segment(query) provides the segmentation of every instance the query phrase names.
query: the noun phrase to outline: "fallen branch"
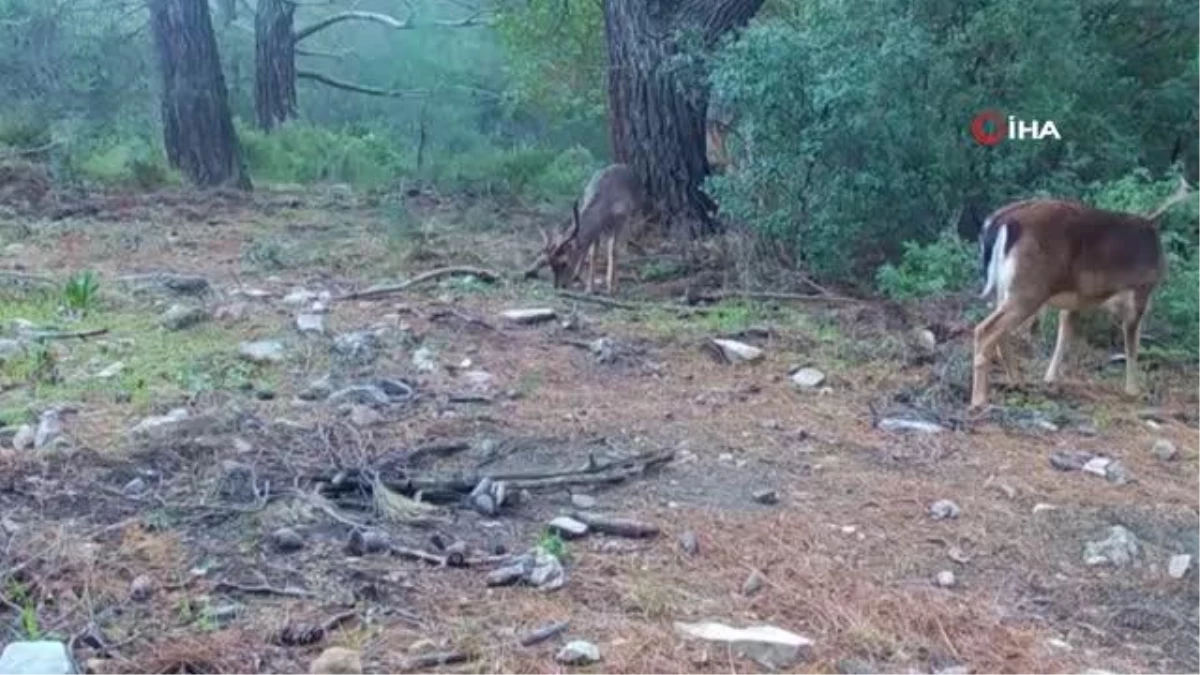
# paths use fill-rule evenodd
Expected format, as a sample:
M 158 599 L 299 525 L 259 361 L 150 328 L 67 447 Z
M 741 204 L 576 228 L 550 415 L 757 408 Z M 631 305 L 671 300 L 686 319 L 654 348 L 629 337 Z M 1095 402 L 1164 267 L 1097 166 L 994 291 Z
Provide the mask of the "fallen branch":
M 216 583 L 215 590 L 220 591 L 236 591 L 253 594 L 266 595 L 277 595 L 293 597 L 312 597 L 313 594 L 302 589 L 288 587 L 286 588 L 279 588 L 271 586 L 267 584 L 249 585 L 245 585 L 227 581 L 220 581 Z
M 29 338 L 35 341 L 70 339 L 83 339 L 108 334 L 109 328 L 99 328 L 79 331 L 42 331 L 32 332 L 28 334 Z
M 730 298 L 810 302 L 849 303 L 858 303 L 864 301 L 851 297 L 823 294 L 811 295 L 779 292 L 738 290 L 714 291 L 695 295 L 694 299 L 698 301 L 716 302 Z
M 55 140 L 41 146 L 30 148 L 13 149 L 4 153 L 0 154 L 0 160 L 5 160 L 13 158 L 39 154 L 52 149 L 62 144 L 62 140 Z
M 375 287 L 339 296 L 335 299 L 339 301 L 370 299 L 375 299 L 402 292 L 416 285 L 449 276 L 462 276 L 473 275 L 489 283 L 493 283 L 500 280 L 500 275 L 489 270 L 466 266 L 462 267 L 447 267 L 428 271 L 399 284 Z
M 407 660 L 401 670 L 407 672 L 425 672 L 435 667 L 465 662 L 469 659 L 469 654 L 456 650 L 447 652 L 437 652 L 416 656 Z
M 23 283 L 54 284 L 56 280 L 47 276 L 8 270 L 0 270 L 0 279 L 8 279 L 14 282 Z
M 335 88 L 362 94 L 394 98 L 412 97 L 414 98 L 428 96 L 429 90 L 391 90 L 367 86 L 340 80 L 324 74 L 311 71 L 296 70 L 296 78 L 311 80 Z
M 677 312 L 685 315 L 690 314 L 703 314 L 710 313 L 717 310 L 711 308 L 687 306 L 682 304 L 642 302 L 617 300 L 609 297 L 569 291 L 558 291 L 559 296 L 568 299 L 596 304 L 609 307 L 638 311 L 666 311 Z

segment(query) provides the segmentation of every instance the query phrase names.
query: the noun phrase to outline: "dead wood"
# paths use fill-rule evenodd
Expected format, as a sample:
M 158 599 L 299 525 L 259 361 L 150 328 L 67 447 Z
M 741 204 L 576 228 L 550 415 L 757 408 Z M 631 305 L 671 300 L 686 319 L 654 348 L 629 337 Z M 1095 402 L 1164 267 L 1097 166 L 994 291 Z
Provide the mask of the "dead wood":
M 27 336 L 34 341 L 39 341 L 69 339 L 84 339 L 107 334 L 109 330 L 107 327 L 87 330 L 77 331 L 41 331 L 32 332 Z
M 604 296 L 566 291 L 557 291 L 559 296 L 568 299 L 621 309 L 640 311 L 671 311 L 680 313 L 684 315 L 710 313 L 713 309 L 701 307 L 694 307 L 680 304 L 627 301 L 618 300 Z
M 801 294 L 781 292 L 738 290 L 723 290 L 721 291 L 697 292 L 690 299 L 694 301 L 717 302 L 727 299 L 747 299 L 770 300 L 806 302 L 824 302 L 837 304 L 864 302 L 856 298 L 826 294 Z
M 424 444 L 413 449 L 406 458 L 406 462 L 411 465 L 419 463 L 430 457 L 445 457 L 469 449 L 472 445 L 466 440 L 452 440 L 450 441 L 437 441 Z
M 535 645 L 555 637 L 563 633 L 569 626 L 569 622 L 564 620 L 550 623 L 539 627 L 521 637 L 519 643 L 523 646 L 527 647 Z
M 501 279 L 500 275 L 492 271 L 474 267 L 461 266 L 441 268 L 428 271 L 399 284 L 375 287 L 339 296 L 335 299 L 339 301 L 376 299 L 401 292 L 419 284 L 449 276 L 462 276 L 473 275 L 489 283 L 495 283 Z
M 300 589 L 291 587 L 279 588 L 271 586 L 267 584 L 247 585 L 226 581 L 218 581 L 215 586 L 215 590 L 220 591 L 235 591 L 260 595 L 277 595 L 295 597 L 312 597 L 313 593 Z
M 455 650 L 446 652 L 437 652 L 415 656 L 407 660 L 402 670 L 408 672 L 423 672 L 435 667 L 465 662 L 469 659 L 469 655 L 462 651 Z
M 657 536 L 660 531 L 657 526 L 630 519 L 611 517 L 588 512 L 574 512 L 571 517 L 583 523 L 596 532 L 631 538 L 644 538 Z

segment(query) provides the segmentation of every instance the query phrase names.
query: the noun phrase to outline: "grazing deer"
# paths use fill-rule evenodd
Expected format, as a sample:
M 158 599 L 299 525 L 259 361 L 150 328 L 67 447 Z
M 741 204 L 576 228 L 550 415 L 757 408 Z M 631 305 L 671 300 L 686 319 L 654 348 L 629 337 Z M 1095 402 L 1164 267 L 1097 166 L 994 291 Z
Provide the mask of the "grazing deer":
M 1169 208 L 1187 198 L 1189 187 L 1182 178 L 1179 190 L 1148 216 L 1101 210 L 1075 202 L 1049 199 L 1024 200 L 1002 207 L 987 217 L 982 232 L 982 258 L 987 274 L 982 298 L 996 292 L 997 308 L 975 328 L 971 409 L 985 407 L 988 396 L 987 376 L 992 353 L 1005 335 L 1031 318 L 1045 305 L 1059 309 L 1058 332 L 1054 351 L 1044 379 L 1047 383 L 1057 381 L 1070 336 L 1073 313 L 1102 305 L 1119 316 L 1123 327 L 1126 358 L 1125 392 L 1130 395 L 1138 394 L 1137 359 L 1141 323 L 1153 291 L 1166 275 L 1166 264 L 1157 228 L 1158 221 Z
M 588 270 L 585 282 L 586 292 L 592 293 L 596 263 L 596 247 L 604 240 L 607 244 L 606 286 L 609 294 L 614 294 L 617 286 L 617 247 L 632 230 L 631 221 L 643 219 L 646 215 L 647 203 L 641 181 L 631 168 L 622 164 L 614 164 L 594 174 L 586 187 L 581 201 L 576 201 L 572 207 L 572 221 L 565 233 L 558 238 L 543 230 L 543 249 L 538 259 L 552 268 L 555 288 L 565 288 L 577 278 L 585 255 L 588 259 Z

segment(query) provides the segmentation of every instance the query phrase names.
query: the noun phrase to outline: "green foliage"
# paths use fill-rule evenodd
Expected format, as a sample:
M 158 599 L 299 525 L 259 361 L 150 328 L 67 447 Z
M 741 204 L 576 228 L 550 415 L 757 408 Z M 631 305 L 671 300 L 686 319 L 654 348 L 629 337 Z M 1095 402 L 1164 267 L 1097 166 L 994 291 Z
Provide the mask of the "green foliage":
M 578 146 L 559 152 L 545 148 L 525 146 L 512 149 L 464 154 L 435 167 L 432 171 L 433 180 L 453 190 L 475 192 L 492 196 L 503 196 L 560 203 L 568 203 L 579 196 L 587 180 L 598 165 L 590 152 Z
M 6 595 L 10 602 L 20 608 L 19 617 L 20 631 L 24 640 L 40 640 L 43 634 L 38 617 L 36 603 L 29 593 L 25 585 L 15 580 L 10 580 Z
M 557 0 L 532 0 L 506 6 L 498 13 L 495 29 L 508 56 L 508 72 L 511 82 L 508 93 L 514 103 L 528 105 L 561 121 L 583 121 L 596 125 L 602 124 L 605 113 L 605 51 L 602 6 L 599 2 L 561 2 Z
M 978 262 L 972 247 L 951 231 L 944 231 L 935 241 L 923 245 L 913 241 L 905 242 L 899 265 L 885 264 L 876 271 L 876 283 L 880 291 L 894 299 L 914 299 L 945 294 L 967 288 L 976 279 Z
M 8 147 L 18 149 L 31 149 L 46 146 L 51 142 L 52 135 L 48 120 L 25 115 L 0 117 L 0 147 Z
M 544 531 L 536 545 L 537 549 L 561 561 L 565 560 L 567 555 L 567 548 L 566 543 L 557 532 Z
M 360 129 L 336 130 L 303 123 L 291 123 L 268 134 L 240 124 L 238 131 L 247 165 L 254 180 L 283 183 L 337 182 L 362 187 L 379 186 L 411 171 L 411 161 L 396 150 L 393 144 L 381 134 Z
M 178 174 L 167 166 L 162 150 L 154 142 L 137 136 L 112 134 L 83 143 L 67 157 L 65 169 L 68 176 L 108 186 L 120 186 L 145 190 L 151 190 L 181 183 Z
M 864 5 L 829 0 L 782 3 L 778 18 L 761 20 L 719 51 L 710 78 L 715 99 L 739 113 L 738 130 L 751 150 L 733 173 L 712 179 L 709 186 L 725 214 L 788 246 L 802 264 L 822 278 L 856 284 L 882 263 L 896 260 L 905 253 L 904 242 L 929 243 L 958 214 L 968 235 L 990 209 L 1013 199 L 1044 193 L 1074 197 L 1095 181 L 1113 180 L 1142 165 L 1157 173 L 1179 158 L 1196 175 L 1196 6 L 1181 0 L 1096 6 L 1034 0 L 917 4 L 892 0 Z M 968 133 L 971 118 L 990 107 L 1025 120 L 1054 120 L 1064 139 L 1060 142 L 1004 142 L 994 147 L 980 146 Z M 1144 42 L 1148 24 L 1160 39 Z
M 70 310 L 85 312 L 94 307 L 98 299 L 99 287 L 99 281 L 97 275 L 92 270 L 86 270 L 72 275 L 65 284 L 62 293 L 64 305 Z

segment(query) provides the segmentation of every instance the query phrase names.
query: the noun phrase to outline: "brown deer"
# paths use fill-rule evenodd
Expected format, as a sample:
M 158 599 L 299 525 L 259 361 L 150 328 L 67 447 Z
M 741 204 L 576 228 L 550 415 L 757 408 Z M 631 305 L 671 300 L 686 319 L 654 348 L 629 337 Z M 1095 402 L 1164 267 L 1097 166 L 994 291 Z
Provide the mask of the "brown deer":
M 1137 360 L 1141 323 L 1153 291 L 1166 275 L 1166 265 L 1156 223 L 1169 208 L 1187 198 L 1189 187 L 1182 178 L 1179 190 L 1148 216 L 1101 210 L 1073 201 L 1038 199 L 1015 202 L 993 212 L 983 224 L 981 258 L 987 275 L 983 297 L 996 292 L 997 309 L 975 327 L 971 409 L 985 407 L 988 397 L 988 370 L 993 353 L 1004 336 L 1030 319 L 1046 304 L 1059 310 L 1058 332 L 1054 351 L 1044 378 L 1047 383 L 1057 381 L 1071 332 L 1071 315 L 1081 310 L 1102 306 L 1119 316 L 1123 329 L 1126 359 L 1125 391 L 1129 395 L 1138 395 Z
M 607 246 L 606 286 L 609 294 L 614 294 L 617 286 L 617 247 L 634 228 L 630 222 L 646 218 L 647 202 L 641 181 L 631 168 L 623 164 L 614 164 L 594 174 L 585 188 L 582 200 L 577 200 L 572 207 L 572 220 L 566 231 L 557 237 L 543 230 L 543 249 L 539 257 L 539 264 L 548 264 L 553 272 L 555 288 L 566 288 L 578 277 L 585 254 L 588 259 L 588 270 L 585 282 L 586 292 L 592 293 L 596 263 L 596 247 L 605 241 Z

